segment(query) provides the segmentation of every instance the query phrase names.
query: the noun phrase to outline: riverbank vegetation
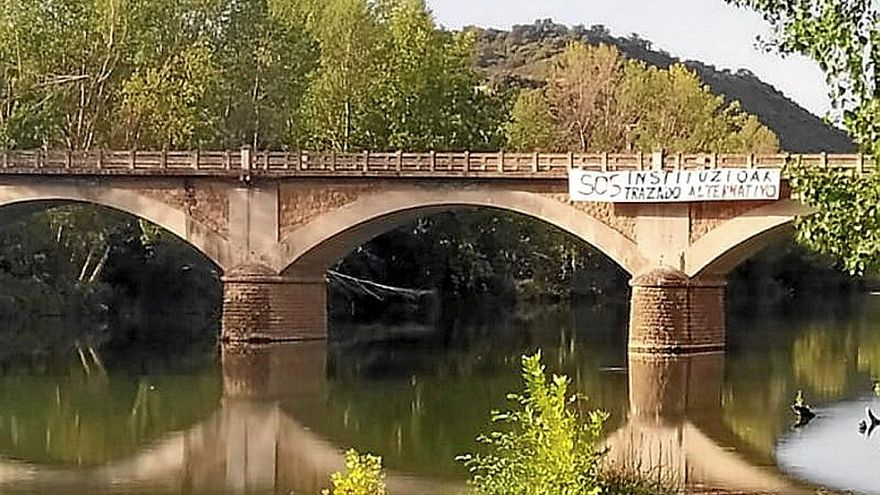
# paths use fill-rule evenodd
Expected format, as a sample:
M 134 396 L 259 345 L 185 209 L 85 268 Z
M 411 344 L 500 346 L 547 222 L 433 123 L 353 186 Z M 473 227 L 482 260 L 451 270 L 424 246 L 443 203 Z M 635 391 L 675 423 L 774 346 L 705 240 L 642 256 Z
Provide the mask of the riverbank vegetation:
M 610 37 L 603 30 L 565 29 L 544 22 L 505 34 L 473 28 L 455 32 L 438 27 L 422 0 L 208 0 L 123 2 L 119 0 L 0 1 L 0 148 L 145 149 L 235 148 L 340 150 L 551 149 L 558 151 L 650 151 L 660 145 L 672 151 L 773 152 L 780 144 L 774 132 L 730 99 L 711 93 L 691 67 L 673 62 L 651 65 L 627 58 L 639 44 Z M 3 208 L 0 224 L 0 312 L 12 323 L 2 332 L 29 352 L 56 353 L 78 348 L 117 347 L 150 340 L 165 348 L 210 342 L 216 332 L 220 302 L 218 270 L 181 241 L 140 220 L 92 206 L 49 204 Z M 426 217 L 372 240 L 339 262 L 338 272 L 389 285 L 436 291 L 446 299 L 491 299 L 505 305 L 524 299 L 556 302 L 580 295 L 597 304 L 627 299 L 626 274 L 596 250 L 538 221 L 497 210 L 452 212 Z M 373 317 L 335 288 L 330 299 L 336 318 Z M 525 63 L 511 67 L 505 78 L 498 68 L 524 57 Z

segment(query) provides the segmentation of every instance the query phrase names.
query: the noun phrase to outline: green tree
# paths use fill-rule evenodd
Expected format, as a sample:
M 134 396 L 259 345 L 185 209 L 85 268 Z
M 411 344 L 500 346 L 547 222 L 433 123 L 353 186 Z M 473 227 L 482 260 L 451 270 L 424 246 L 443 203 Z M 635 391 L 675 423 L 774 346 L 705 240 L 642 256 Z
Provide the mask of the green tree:
M 380 138 L 376 145 L 381 148 L 422 150 L 435 149 L 497 149 L 504 103 L 484 88 L 474 69 L 474 38 L 469 32 L 453 33 L 438 29 L 423 0 L 385 0 L 377 3 L 378 22 L 383 34 L 380 92 L 378 104 L 384 118 L 376 132 Z
M 675 152 L 771 152 L 778 149 L 778 139 L 753 116 L 744 113 L 736 102 L 726 106 L 723 98 L 712 94 L 692 71 L 678 64 L 666 69 L 650 67 L 640 62 L 625 60 L 616 48 L 605 45 L 589 46 L 582 43 L 571 43 L 565 51 L 553 59 L 543 89 L 522 91 L 514 106 L 507 132 L 510 145 L 517 150 L 550 149 L 558 151 L 651 151 L 662 148 Z
M 220 146 L 235 147 L 245 144 L 258 148 L 280 149 L 294 144 L 302 133 L 301 110 L 303 97 L 309 86 L 309 79 L 317 64 L 317 45 L 306 28 L 306 11 L 294 1 L 253 0 L 246 2 L 231 2 L 233 9 L 226 27 L 217 41 L 219 66 L 223 68 L 224 82 L 221 91 L 224 96 L 221 111 L 224 135 Z
M 579 415 L 573 408 L 575 397 L 569 397 L 567 392 L 570 381 L 567 377 L 554 375 L 549 381 L 541 362 L 541 353 L 524 357 L 522 362 L 524 393 L 508 396 L 517 405 L 512 411 L 493 414 L 493 421 L 501 426 L 477 440 L 489 447 L 491 453 L 460 456 L 471 474 L 470 485 L 473 493 L 483 495 L 541 495 L 550 494 L 573 495 L 595 495 L 602 492 L 600 472 L 604 451 L 597 445 L 607 414 L 598 410 Z
M 876 67 L 880 66 L 880 4 L 873 0 L 726 0 L 730 3 L 760 12 L 774 28 L 775 36 L 765 42 L 767 46 L 785 54 L 794 53 L 804 55 L 816 61 L 826 76 L 836 114 L 835 118 L 845 125 L 862 150 L 880 156 L 880 80 L 877 76 Z
M 797 53 L 813 59 L 824 72 L 831 91 L 836 120 L 844 124 L 862 152 L 873 153 L 876 161 L 880 155 L 880 82 L 876 68 L 880 62 L 880 4 L 871 0 L 840 1 L 834 0 L 726 0 L 731 3 L 760 12 L 775 29 L 775 38 L 766 41 L 768 46 L 784 54 Z M 837 257 L 849 273 L 860 274 L 880 268 L 880 213 L 876 206 L 880 193 L 880 175 L 874 173 L 867 177 L 852 177 L 831 171 L 792 166 L 788 169 L 793 178 L 793 186 L 802 199 L 816 210 L 814 214 L 798 219 L 798 237 L 807 246 L 819 252 Z
M 221 70 L 214 57 L 210 46 L 201 41 L 169 56 L 167 60 L 156 65 L 138 68 L 123 85 L 119 113 L 121 125 L 111 140 L 113 145 L 133 149 L 141 148 L 154 149 L 169 148 L 173 149 L 196 148 L 214 140 L 218 121 L 216 96 L 222 87 Z
M 76 149 L 88 149 L 96 143 L 101 126 L 109 124 L 108 113 L 114 96 L 110 89 L 120 78 L 120 63 L 128 40 L 127 5 L 121 1 L 58 0 L 49 2 L 25 2 L 18 0 L 4 0 L 0 12 L 0 45 L 7 54 L 2 58 L 6 83 L 6 131 L 19 130 L 25 135 L 8 135 L 6 141 L 13 144 L 59 146 Z M 38 116 L 44 119 L 32 132 L 23 127 L 18 119 L 31 120 Z M 33 112 L 30 118 L 20 115 L 22 111 Z
M 723 97 L 712 94 L 695 73 L 682 65 L 674 65 L 666 69 L 651 67 L 639 62 L 628 62 L 619 94 L 619 102 L 627 121 L 632 123 L 630 140 L 637 150 L 649 151 L 663 148 L 671 152 L 757 152 L 772 153 L 778 150 L 779 143 L 774 133 L 759 123 L 756 117 L 744 113 L 737 102 L 725 106 Z
M 556 123 L 548 103 L 541 90 L 524 90 L 519 93 L 511 111 L 510 122 L 505 126 L 510 146 L 516 151 L 549 150 L 554 150 L 558 148 Z
M 316 71 L 310 83 L 305 97 L 302 121 L 308 126 L 305 141 L 307 145 L 320 149 L 348 150 L 371 147 L 376 139 L 370 132 L 376 110 L 373 104 L 376 99 L 379 61 L 381 57 L 380 47 L 376 40 L 380 38 L 377 23 L 365 0 L 329 0 L 313 6 L 314 10 L 309 16 L 308 28 L 319 44 L 320 52 Z

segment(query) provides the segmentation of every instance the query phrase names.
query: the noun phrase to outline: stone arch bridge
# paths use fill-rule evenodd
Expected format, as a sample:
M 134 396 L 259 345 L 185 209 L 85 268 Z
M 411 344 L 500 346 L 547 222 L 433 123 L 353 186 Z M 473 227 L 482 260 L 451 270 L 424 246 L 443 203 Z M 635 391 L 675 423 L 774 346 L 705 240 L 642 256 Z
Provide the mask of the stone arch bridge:
M 232 341 L 274 341 L 320 339 L 326 336 L 326 269 L 365 241 L 425 214 L 469 207 L 494 208 L 516 212 L 554 225 L 596 247 L 633 276 L 630 350 L 652 352 L 700 352 L 724 347 L 724 278 L 736 265 L 787 231 L 795 217 L 809 211 L 792 196 L 784 181 L 779 201 L 758 201 L 624 204 L 570 201 L 567 171 L 573 168 L 596 170 L 704 169 L 715 167 L 781 168 L 791 157 L 787 155 L 708 155 L 444 153 L 362 153 L 358 154 L 257 152 L 243 150 L 215 152 L 7 151 L 0 154 L 0 221 L 61 202 L 83 202 L 105 206 L 143 218 L 179 236 L 214 262 L 224 275 L 223 338 Z M 803 163 L 862 172 L 867 161 L 859 155 L 822 155 L 798 156 Z

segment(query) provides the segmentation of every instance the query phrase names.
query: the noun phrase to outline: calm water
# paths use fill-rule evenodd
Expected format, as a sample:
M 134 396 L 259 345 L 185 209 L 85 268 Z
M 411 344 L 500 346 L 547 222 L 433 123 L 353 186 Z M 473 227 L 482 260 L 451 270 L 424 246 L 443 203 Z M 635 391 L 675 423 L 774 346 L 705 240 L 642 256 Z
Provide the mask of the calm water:
M 693 486 L 771 493 L 813 493 L 816 486 L 880 494 L 880 428 L 870 437 L 857 431 L 867 404 L 880 413 L 880 398 L 873 397 L 871 377 L 880 375 L 880 298 L 868 298 L 850 308 L 769 314 L 751 318 L 733 316 L 729 326 L 730 348 L 726 354 L 670 359 L 627 357 L 625 350 L 625 314 L 619 311 L 545 311 L 526 317 L 498 317 L 446 326 L 440 336 L 416 325 L 393 328 L 336 328 L 336 335 L 357 335 L 360 341 L 391 333 L 400 338 L 394 343 L 307 345 L 226 349 L 214 356 L 148 373 L 139 370 L 158 368 L 119 360 L 102 365 L 95 355 L 38 369 L 6 368 L 0 377 L 0 493 L 318 493 L 329 473 L 341 468 L 341 451 L 350 447 L 383 455 L 392 494 L 448 494 L 459 490 L 465 473 L 454 456 L 474 449 L 473 438 L 485 428 L 490 410 L 505 407 L 505 394 L 518 388 L 519 355 L 541 347 L 548 368 L 572 376 L 576 389 L 612 414 L 606 432 L 613 461 L 647 468 L 662 463 L 665 474 Z M 795 429 L 788 406 L 800 388 L 819 414 L 808 426 Z

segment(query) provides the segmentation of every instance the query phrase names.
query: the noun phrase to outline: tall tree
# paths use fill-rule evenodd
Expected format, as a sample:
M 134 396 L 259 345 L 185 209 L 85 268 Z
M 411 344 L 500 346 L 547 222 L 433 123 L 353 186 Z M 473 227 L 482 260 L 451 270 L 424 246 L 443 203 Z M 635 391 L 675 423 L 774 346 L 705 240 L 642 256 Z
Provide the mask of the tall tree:
M 880 64 L 880 4 L 875 0 L 726 0 L 730 3 L 759 11 L 775 30 L 774 38 L 766 41 L 768 46 L 784 54 L 797 53 L 813 59 L 825 73 L 836 113 L 834 117 L 845 125 L 861 151 L 874 153 L 875 165 L 880 164 L 880 73 L 877 68 Z M 880 269 L 880 211 L 876 206 L 880 193 L 880 174 L 875 173 L 868 177 L 852 177 L 830 171 L 792 168 L 793 183 L 803 199 L 816 209 L 816 213 L 798 220 L 799 239 L 812 249 L 837 257 L 848 271 L 859 274 Z
M 649 67 L 640 62 L 625 60 L 617 49 L 606 45 L 592 46 L 573 42 L 565 51 L 553 59 L 543 88 L 523 91 L 515 104 L 507 130 L 511 146 L 522 151 L 546 147 L 560 151 L 652 151 L 659 148 L 680 152 L 734 152 L 741 151 L 772 152 L 778 148 L 778 139 L 753 116 L 744 113 L 736 103 L 725 105 L 723 98 L 712 94 L 692 71 L 680 65 L 664 69 Z
M 378 43 L 379 29 L 368 5 L 364 0 L 329 0 L 314 3 L 314 10 L 309 17 L 308 28 L 319 44 L 320 55 L 316 71 L 309 85 L 304 104 L 303 121 L 307 127 L 306 144 L 313 147 L 325 149 L 347 150 L 370 147 L 375 140 L 369 124 L 376 110 L 373 106 L 377 89 L 379 61 L 381 57 Z
M 114 95 L 110 88 L 123 76 L 121 64 L 129 41 L 128 4 L 120 0 L 57 0 L 49 2 L 25 2 L 18 0 L 4 0 L 0 14 L 2 27 L 0 44 L 11 56 L 4 58 L 4 73 L 8 88 L 15 88 L 4 97 L 16 99 L 5 103 L 6 108 L 26 109 L 44 117 L 47 121 L 38 126 L 39 131 L 22 137 L 21 144 L 37 144 L 82 149 L 91 148 L 98 140 L 101 127 L 109 124 L 108 114 Z
M 557 122 L 565 148 L 581 151 L 600 149 L 608 150 L 622 148 L 621 139 L 626 123 L 621 107 L 617 101 L 618 91 L 623 79 L 624 59 L 617 49 L 606 45 L 592 47 L 579 43 L 573 43 L 555 59 L 547 81 L 545 92 L 551 110 Z
M 557 124 L 549 103 L 542 90 L 536 89 L 522 90 L 518 95 L 511 111 L 510 120 L 506 127 L 509 144 L 517 151 L 542 150 L 552 151 L 560 147 L 557 138 Z
M 767 46 L 784 54 L 794 53 L 804 55 L 816 61 L 825 74 L 838 120 L 844 124 L 863 151 L 871 151 L 880 156 L 880 73 L 876 70 L 880 63 L 880 3 L 874 0 L 725 0 L 730 3 L 760 12 L 775 29 L 775 38 L 765 41 Z
M 277 149 L 289 146 L 301 132 L 300 110 L 311 74 L 317 63 L 317 46 L 306 28 L 306 10 L 295 1 L 252 0 L 231 2 L 227 25 L 218 41 L 219 62 L 224 71 L 222 119 L 224 123 L 224 136 L 221 145 L 235 147 L 245 144 L 258 148 L 270 148 Z
M 383 37 L 380 92 L 378 105 L 383 111 L 384 120 L 381 127 L 388 130 L 379 146 L 387 148 L 424 150 L 431 149 L 484 149 L 498 146 L 498 131 L 504 104 L 490 92 L 482 88 L 480 79 L 474 70 L 474 40 L 469 32 L 453 33 L 438 29 L 423 0 L 382 0 L 375 5 Z
M 622 114 L 629 125 L 627 140 L 638 150 L 649 151 L 663 148 L 672 152 L 757 152 L 772 153 L 778 151 L 779 143 L 774 133 L 761 124 L 756 117 L 743 112 L 737 102 L 726 105 L 723 97 L 712 94 L 702 83 L 696 74 L 682 65 L 674 65 L 666 69 L 651 67 L 639 62 L 628 62 L 618 98 Z

